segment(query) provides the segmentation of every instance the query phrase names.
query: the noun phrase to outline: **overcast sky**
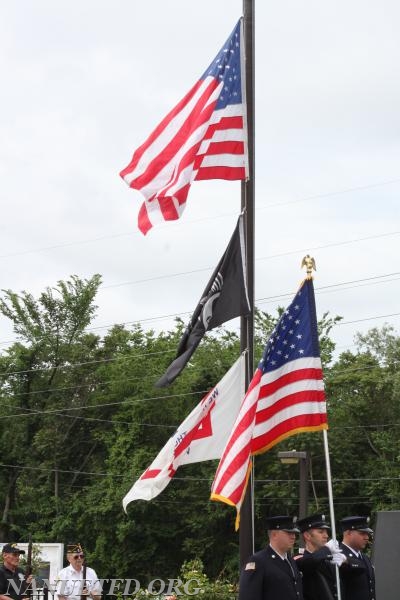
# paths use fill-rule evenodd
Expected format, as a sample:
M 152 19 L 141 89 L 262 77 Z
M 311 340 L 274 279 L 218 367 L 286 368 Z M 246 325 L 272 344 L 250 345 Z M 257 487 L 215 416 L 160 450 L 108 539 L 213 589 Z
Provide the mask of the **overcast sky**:
M 171 318 L 160 317 L 191 312 L 229 240 L 240 209 L 240 182 L 194 182 L 182 220 L 155 228 L 145 237 L 137 230 L 136 221 L 142 198 L 137 191 L 130 190 L 118 175 L 134 151 L 203 73 L 230 33 L 242 12 L 242 0 L 142 0 L 42 0 L 28 1 L 2 0 L 0 7 L 1 108 L 0 113 L 1 234 L 0 243 L 1 288 L 30 291 L 34 295 L 75 273 L 84 278 L 100 272 L 104 282 L 97 299 L 99 307 L 95 325 L 106 329 L 114 323 L 140 321 L 159 330 L 171 327 Z M 354 333 L 389 322 L 398 330 L 400 316 L 370 319 L 399 312 L 400 156 L 399 3 L 395 0 L 278 1 L 256 0 L 256 305 L 274 313 L 277 304 L 287 305 L 291 298 L 277 299 L 280 294 L 293 294 L 303 276 L 299 262 L 308 251 L 314 256 L 318 267 L 315 280 L 318 315 L 326 311 L 343 316 L 346 323 L 333 332 L 340 350 L 352 346 Z M 8 321 L 0 317 L 0 349 L 15 337 Z

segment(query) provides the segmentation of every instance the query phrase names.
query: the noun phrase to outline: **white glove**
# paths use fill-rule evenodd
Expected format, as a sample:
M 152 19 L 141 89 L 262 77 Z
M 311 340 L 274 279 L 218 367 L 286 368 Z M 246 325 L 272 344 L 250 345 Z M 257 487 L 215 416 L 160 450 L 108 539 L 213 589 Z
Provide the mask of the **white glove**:
M 325 544 L 333 555 L 340 552 L 339 544 L 337 540 L 331 539 Z
M 340 552 L 336 552 L 338 553 L 333 554 L 332 558 L 330 561 L 331 563 L 340 567 L 347 559 L 346 555 Z

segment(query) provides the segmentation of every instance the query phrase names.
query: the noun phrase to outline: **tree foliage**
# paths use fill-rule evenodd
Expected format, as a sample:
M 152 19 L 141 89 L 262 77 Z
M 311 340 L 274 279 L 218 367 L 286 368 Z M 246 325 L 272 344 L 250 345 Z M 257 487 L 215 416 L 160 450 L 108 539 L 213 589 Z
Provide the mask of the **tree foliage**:
M 221 581 L 221 595 L 227 580 L 235 581 L 238 563 L 238 536 L 234 531 L 234 512 L 230 507 L 209 501 L 210 486 L 218 463 L 211 461 L 182 467 L 165 491 L 151 502 L 137 501 L 130 504 L 126 515 L 122 509 L 122 497 L 159 452 L 177 426 L 234 362 L 239 352 L 239 336 L 224 328 L 207 334 L 184 371 L 171 387 L 160 390 L 153 386 L 173 358 L 184 326 L 179 319 L 172 331 L 157 334 L 138 325 L 129 329 L 116 324 L 102 338 L 88 330 L 96 311 L 95 299 L 101 278 L 97 275 L 85 281 L 75 276 L 34 298 L 31 294 L 3 291 L 0 312 L 11 320 L 19 340 L 0 354 L 1 431 L 0 502 L 0 541 L 25 541 L 30 533 L 35 541 L 82 542 L 94 567 L 102 577 L 135 577 L 142 581 L 175 576 L 186 561 L 200 560 L 208 581 Z M 334 345 L 329 334 L 340 318 L 324 314 L 319 324 L 322 361 L 324 365 L 328 402 L 329 438 L 337 516 L 358 512 L 373 515 L 376 510 L 399 509 L 400 497 L 399 477 L 400 445 L 399 438 L 400 340 L 389 326 L 358 336 L 356 352 L 345 352 L 334 358 Z M 303 434 L 287 440 L 255 460 L 255 499 L 257 546 L 264 543 L 265 533 L 263 523 L 266 515 L 279 512 L 297 513 L 299 481 L 297 467 L 284 467 L 277 458 L 278 449 L 308 450 L 312 458 L 310 510 L 328 511 L 326 473 L 322 437 L 316 434 Z M 257 361 L 282 309 L 274 316 L 261 311 L 256 312 L 255 355 Z

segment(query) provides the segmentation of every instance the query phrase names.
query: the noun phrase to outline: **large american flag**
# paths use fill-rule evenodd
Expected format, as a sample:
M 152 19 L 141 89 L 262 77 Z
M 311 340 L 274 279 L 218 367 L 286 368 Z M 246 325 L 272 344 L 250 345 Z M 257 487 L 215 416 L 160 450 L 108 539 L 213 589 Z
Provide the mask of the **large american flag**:
M 245 101 L 242 86 L 242 50 L 243 46 L 242 19 L 240 19 L 232 33 L 214 60 L 199 80 L 182 100 L 162 121 L 143 145 L 136 150 L 129 165 L 119 173 L 129 186 L 140 191 L 145 199 L 138 216 L 139 228 L 145 235 L 153 225 L 160 222 L 179 219 L 184 209 L 192 180 L 218 179 L 241 180 L 247 178 L 247 138 L 245 130 Z
M 293 301 L 280 318 L 266 346 L 261 360 L 247 391 L 230 437 L 225 448 L 213 482 L 211 497 L 237 507 L 236 529 L 239 524 L 239 514 L 251 468 L 251 456 L 264 452 L 282 440 L 297 433 L 327 429 L 326 406 L 318 338 L 314 292 L 312 279 L 306 279 L 302 284 Z

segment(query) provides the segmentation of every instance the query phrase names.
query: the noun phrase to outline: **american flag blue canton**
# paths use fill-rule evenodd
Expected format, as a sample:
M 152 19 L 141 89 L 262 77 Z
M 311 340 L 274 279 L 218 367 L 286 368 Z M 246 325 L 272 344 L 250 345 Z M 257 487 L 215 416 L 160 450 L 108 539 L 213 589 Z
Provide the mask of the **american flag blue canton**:
M 272 371 L 292 360 L 308 357 L 320 357 L 320 352 L 318 338 L 316 313 L 314 295 L 313 283 L 311 279 L 306 279 L 289 306 L 282 315 L 269 339 L 259 366 L 264 373 Z
M 241 75 L 241 32 L 242 20 L 239 20 L 234 30 L 218 54 L 200 79 L 205 79 L 208 75 L 223 83 L 219 98 L 216 105 L 216 110 L 223 108 L 230 104 L 240 104 L 242 100 Z
M 319 350 L 315 304 L 312 280 L 306 279 L 288 308 L 281 316 L 266 346 L 263 357 L 250 384 L 236 420 L 234 428 L 225 448 L 213 482 L 211 498 L 236 506 L 237 512 L 236 526 L 238 526 L 240 510 L 243 501 L 251 467 L 250 457 L 264 452 L 283 440 L 298 433 L 317 431 L 328 428 L 324 387 Z

